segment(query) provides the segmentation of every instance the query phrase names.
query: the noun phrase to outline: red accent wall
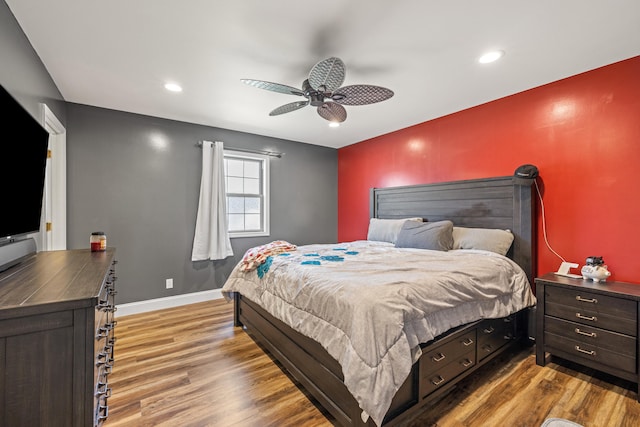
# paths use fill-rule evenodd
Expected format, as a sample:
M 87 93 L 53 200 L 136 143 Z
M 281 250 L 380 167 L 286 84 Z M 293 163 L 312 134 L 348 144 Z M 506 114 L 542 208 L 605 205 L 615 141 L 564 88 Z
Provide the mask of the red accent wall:
M 395 186 L 511 175 L 519 165 L 530 163 L 536 165 L 541 173 L 538 182 L 543 197 L 548 241 L 553 249 L 568 261 L 583 265 L 587 256 L 602 256 L 612 273 L 611 280 L 640 283 L 640 130 L 640 60 L 639 56 L 391 133 L 342 148 L 338 152 L 338 238 L 342 242 L 366 238 L 369 215 L 369 188 Z M 538 212 L 538 274 L 557 270 L 561 260 L 548 249 L 544 239 L 540 206 Z

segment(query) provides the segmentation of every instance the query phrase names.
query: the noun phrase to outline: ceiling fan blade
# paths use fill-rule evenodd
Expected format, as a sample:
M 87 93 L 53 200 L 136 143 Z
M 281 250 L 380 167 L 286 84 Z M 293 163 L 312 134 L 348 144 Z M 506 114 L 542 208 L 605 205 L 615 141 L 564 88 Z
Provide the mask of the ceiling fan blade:
M 337 122 L 339 123 L 345 121 L 347 116 L 347 113 L 344 107 L 340 105 L 333 102 L 326 102 L 317 107 L 318 114 L 325 119 L 332 122 Z
M 317 63 L 312 69 L 308 79 L 310 84 L 313 89 L 325 92 L 332 92 L 341 86 L 344 81 L 346 72 L 345 65 L 341 59 L 335 57 L 331 57 Z
M 386 88 L 372 85 L 352 85 L 336 89 L 331 97 L 334 102 L 344 105 L 365 105 L 380 102 L 391 98 L 394 94 L 394 92 Z
M 306 106 L 309 104 L 309 103 L 308 99 L 304 101 L 300 101 L 287 104 L 281 106 L 271 111 L 269 114 L 271 116 L 279 115 L 297 110 Z
M 290 94 L 295 95 L 304 96 L 304 93 L 299 89 L 289 86 L 281 84 L 258 80 L 248 79 L 241 79 L 242 82 L 254 87 L 267 90 L 285 94 Z

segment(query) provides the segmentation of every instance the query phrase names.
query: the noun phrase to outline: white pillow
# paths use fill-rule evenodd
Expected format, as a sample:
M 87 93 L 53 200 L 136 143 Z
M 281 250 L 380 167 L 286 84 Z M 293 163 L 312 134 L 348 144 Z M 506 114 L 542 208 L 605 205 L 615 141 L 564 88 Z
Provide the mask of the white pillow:
M 399 233 L 403 225 L 407 221 L 417 221 L 422 222 L 422 218 L 387 219 L 371 218 L 368 230 L 367 240 L 389 242 L 395 244 Z
M 453 226 L 453 249 L 473 249 L 484 250 L 494 252 L 504 256 L 509 250 L 515 237 L 510 230 L 459 227 Z

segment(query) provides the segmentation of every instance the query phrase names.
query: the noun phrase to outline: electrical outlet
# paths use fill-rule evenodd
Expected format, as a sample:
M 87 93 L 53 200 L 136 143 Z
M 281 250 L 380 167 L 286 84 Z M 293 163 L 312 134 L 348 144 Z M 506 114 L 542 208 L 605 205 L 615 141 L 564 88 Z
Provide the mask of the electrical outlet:
M 166 280 L 166 289 L 170 289 L 173 288 L 173 279 L 171 278 L 167 279 Z

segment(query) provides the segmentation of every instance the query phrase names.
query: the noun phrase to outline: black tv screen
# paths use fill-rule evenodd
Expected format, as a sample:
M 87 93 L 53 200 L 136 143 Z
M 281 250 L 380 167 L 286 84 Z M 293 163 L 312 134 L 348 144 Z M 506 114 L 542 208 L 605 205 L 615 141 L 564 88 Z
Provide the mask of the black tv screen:
M 9 138 L 3 138 L 0 145 L 0 245 L 9 238 L 39 231 L 40 227 L 49 133 L 4 88 L 0 85 L 0 112 L 3 134 Z

